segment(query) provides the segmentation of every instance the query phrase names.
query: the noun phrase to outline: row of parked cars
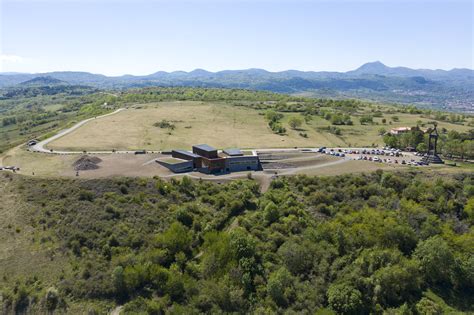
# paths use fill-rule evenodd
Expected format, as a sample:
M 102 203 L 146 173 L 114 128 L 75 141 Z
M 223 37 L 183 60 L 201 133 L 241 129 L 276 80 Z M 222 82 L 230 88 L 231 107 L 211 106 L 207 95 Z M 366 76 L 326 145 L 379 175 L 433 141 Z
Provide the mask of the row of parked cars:
M 375 155 L 390 156 L 395 157 L 399 157 L 403 156 L 403 153 L 398 149 L 383 150 L 375 149 L 364 149 L 360 151 L 362 154 Z M 359 153 L 354 153 L 357 154 Z
M 364 155 L 366 156 L 361 155 L 357 157 L 356 156 L 356 160 L 364 160 L 377 162 L 382 163 L 390 163 L 406 165 L 419 166 L 426 165 L 426 163 L 419 161 L 411 160 L 407 162 L 408 161 L 403 160 L 399 161 L 398 159 L 382 158 L 377 157 L 379 156 L 373 156 L 375 157 Z
M 323 153 L 334 152 L 348 154 L 358 154 L 379 155 L 396 157 L 400 157 L 404 155 L 403 154 L 399 149 L 366 149 L 327 149 L 326 147 L 322 147 L 317 150 L 317 152 Z
M 322 147 L 318 149 L 317 152 L 329 155 L 340 157 L 345 157 L 346 152 L 347 154 L 346 150 L 337 149 L 327 149 L 326 147 Z

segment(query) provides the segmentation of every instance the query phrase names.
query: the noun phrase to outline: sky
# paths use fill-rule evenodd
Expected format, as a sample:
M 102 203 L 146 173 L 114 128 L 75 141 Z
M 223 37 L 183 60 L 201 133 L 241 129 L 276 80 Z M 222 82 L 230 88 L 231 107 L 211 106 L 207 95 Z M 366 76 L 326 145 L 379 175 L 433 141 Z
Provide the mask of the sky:
M 211 71 L 230 69 L 262 68 L 271 71 L 294 69 L 308 71 L 346 71 L 354 69 L 367 62 L 379 60 L 387 65 L 434 69 L 473 68 L 474 50 L 473 28 L 474 0 L 364 0 L 202 0 L 0 0 L 0 72 L 85 71 L 115 76 L 124 74 L 143 75 L 160 71 L 191 70 L 201 68 Z

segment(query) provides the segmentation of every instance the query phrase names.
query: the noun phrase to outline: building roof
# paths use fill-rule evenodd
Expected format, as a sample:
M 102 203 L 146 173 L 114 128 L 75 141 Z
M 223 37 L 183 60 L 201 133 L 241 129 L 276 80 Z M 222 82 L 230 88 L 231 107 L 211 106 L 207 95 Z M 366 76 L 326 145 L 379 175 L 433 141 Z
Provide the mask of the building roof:
M 409 127 L 396 127 L 398 128 L 393 128 L 390 130 L 395 131 L 409 131 L 413 128 Z
M 230 148 L 232 149 L 227 149 L 223 150 L 224 153 L 230 156 L 242 156 L 243 154 L 243 153 L 240 149 L 236 148 Z
M 198 145 L 194 145 L 193 148 L 197 148 L 204 151 L 209 152 L 217 151 L 218 150 L 206 144 L 200 144 Z
M 159 159 L 159 161 L 172 165 L 182 163 L 189 162 L 187 163 L 192 163 L 192 161 L 185 160 L 177 158 L 170 157 L 166 157 L 166 158 Z
M 199 158 L 200 156 L 191 152 L 184 150 L 172 150 L 172 152 L 176 152 L 193 158 Z

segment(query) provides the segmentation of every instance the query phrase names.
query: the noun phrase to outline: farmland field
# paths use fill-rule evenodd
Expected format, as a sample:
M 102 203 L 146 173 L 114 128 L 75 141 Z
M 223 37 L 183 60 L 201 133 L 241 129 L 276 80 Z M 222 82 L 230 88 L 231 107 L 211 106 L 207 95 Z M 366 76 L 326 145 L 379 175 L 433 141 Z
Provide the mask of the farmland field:
M 193 144 L 208 143 L 220 149 L 232 147 L 249 148 L 260 148 L 338 146 L 360 146 L 383 145 L 382 139 L 377 132 L 382 127 L 388 129 L 399 126 L 413 126 L 418 121 L 426 122 L 430 121 L 417 115 L 399 114 L 399 121 L 384 125 L 375 118 L 376 125 L 360 125 L 357 116 L 352 117 L 354 126 L 339 126 L 343 134 L 337 136 L 321 128 L 330 126 L 330 122 L 318 116 L 314 116 L 297 130 L 291 129 L 288 124 L 289 117 L 301 115 L 297 113 L 285 113 L 282 122 L 287 131 L 285 135 L 278 135 L 272 132 L 264 118 L 263 111 L 216 102 L 180 101 L 182 102 L 164 102 L 142 105 L 136 105 L 115 115 L 94 120 L 73 132 L 50 143 L 47 147 L 56 150 L 134 150 L 138 149 L 157 150 L 167 150 L 175 148 L 189 149 Z M 439 126 L 460 131 L 467 131 L 470 127 L 440 122 Z M 164 120 L 174 124 L 174 129 L 163 128 L 153 125 Z M 307 134 L 304 138 L 301 133 Z

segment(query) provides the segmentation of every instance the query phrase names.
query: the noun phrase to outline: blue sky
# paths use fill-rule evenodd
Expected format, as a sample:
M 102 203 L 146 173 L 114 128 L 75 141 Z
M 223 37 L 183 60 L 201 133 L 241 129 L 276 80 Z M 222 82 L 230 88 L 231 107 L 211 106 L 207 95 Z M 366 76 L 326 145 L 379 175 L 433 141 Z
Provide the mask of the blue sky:
M 202 68 L 212 71 L 231 69 L 262 68 L 273 71 L 292 69 L 345 71 L 353 69 L 368 61 L 379 60 L 390 66 L 406 66 L 414 68 L 450 69 L 456 67 L 473 68 L 473 0 L 432 1 L 414 0 L 408 1 L 358 0 L 275 0 L 209 0 L 205 1 L 191 0 L 0 0 L 0 71 L 39 72 L 62 70 L 86 71 L 110 75 L 133 74 L 149 74 L 157 71 L 190 70 Z

